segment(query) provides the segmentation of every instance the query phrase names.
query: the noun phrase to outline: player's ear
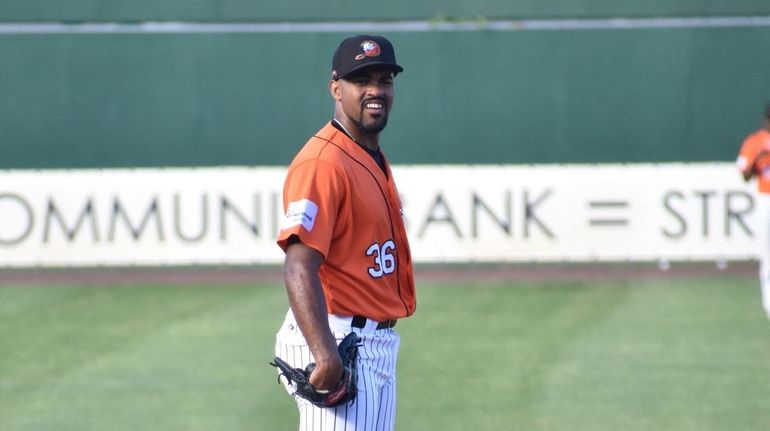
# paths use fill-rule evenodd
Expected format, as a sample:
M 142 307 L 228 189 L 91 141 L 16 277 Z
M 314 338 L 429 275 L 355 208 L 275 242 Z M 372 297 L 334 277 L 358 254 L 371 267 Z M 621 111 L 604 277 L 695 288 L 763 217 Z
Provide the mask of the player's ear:
M 336 101 L 340 101 L 341 99 L 341 86 L 339 80 L 333 80 L 333 79 L 329 81 L 329 88 L 332 98 Z

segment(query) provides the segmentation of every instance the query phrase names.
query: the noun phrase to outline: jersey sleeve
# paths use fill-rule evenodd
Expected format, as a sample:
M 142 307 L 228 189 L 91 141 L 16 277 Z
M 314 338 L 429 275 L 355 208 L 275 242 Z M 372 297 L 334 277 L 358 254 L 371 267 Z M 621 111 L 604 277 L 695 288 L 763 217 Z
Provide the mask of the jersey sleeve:
M 742 172 L 749 170 L 754 163 L 757 157 L 760 148 L 756 145 L 756 141 L 753 134 L 745 139 L 741 146 L 736 162 L 738 169 Z
M 326 259 L 334 231 L 334 225 L 343 192 L 343 182 L 337 170 L 330 164 L 318 159 L 310 159 L 290 168 L 284 185 L 283 196 L 284 214 L 277 240 L 278 245 L 285 251 L 289 240 L 292 236 L 297 236 L 304 244 L 318 250 Z

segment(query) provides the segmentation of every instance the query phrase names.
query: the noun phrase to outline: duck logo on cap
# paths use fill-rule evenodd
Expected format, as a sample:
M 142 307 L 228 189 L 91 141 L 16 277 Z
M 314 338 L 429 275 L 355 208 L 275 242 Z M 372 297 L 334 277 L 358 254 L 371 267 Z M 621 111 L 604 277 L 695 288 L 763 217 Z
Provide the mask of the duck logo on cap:
M 376 57 L 380 55 L 381 51 L 379 45 L 375 42 L 371 40 L 367 40 L 362 43 L 361 47 L 364 53 L 356 55 L 355 60 L 360 61 L 368 57 Z

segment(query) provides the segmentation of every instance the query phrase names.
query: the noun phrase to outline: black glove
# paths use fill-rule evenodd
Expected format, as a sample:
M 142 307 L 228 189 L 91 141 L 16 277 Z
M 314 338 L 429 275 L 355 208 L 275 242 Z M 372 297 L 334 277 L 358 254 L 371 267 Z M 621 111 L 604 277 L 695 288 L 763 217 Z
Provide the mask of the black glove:
M 281 376 L 286 378 L 289 384 L 293 384 L 296 390 L 294 395 L 301 397 L 315 405 L 324 408 L 337 406 L 355 400 L 357 393 L 357 370 L 356 365 L 358 353 L 359 338 L 357 334 L 351 332 L 338 344 L 338 351 L 342 361 L 343 373 L 340 383 L 336 388 L 329 390 L 317 390 L 308 380 L 315 367 L 316 363 L 309 363 L 305 369 L 294 368 L 279 357 L 274 357 L 274 362 L 269 364 L 280 369 L 279 380 Z

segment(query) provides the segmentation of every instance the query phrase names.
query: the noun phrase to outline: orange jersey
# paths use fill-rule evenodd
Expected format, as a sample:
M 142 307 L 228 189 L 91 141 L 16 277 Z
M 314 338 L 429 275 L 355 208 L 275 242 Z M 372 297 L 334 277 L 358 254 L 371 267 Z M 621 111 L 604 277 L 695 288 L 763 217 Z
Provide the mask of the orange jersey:
M 744 141 L 740 149 L 737 161 L 738 168 L 742 172 L 752 169 L 757 177 L 758 189 L 760 193 L 770 193 L 770 131 L 764 129 L 760 129 L 748 136 Z
M 329 314 L 346 316 L 360 315 L 378 321 L 401 318 L 413 314 L 416 304 L 411 254 L 402 217 L 402 207 L 389 165 L 385 162 L 386 175 L 371 155 L 345 134 L 329 123 L 307 142 L 290 165 L 284 186 L 283 199 L 285 216 L 276 242 L 285 251 L 291 236 L 296 235 L 302 242 L 323 254 L 324 260 L 319 272 Z

